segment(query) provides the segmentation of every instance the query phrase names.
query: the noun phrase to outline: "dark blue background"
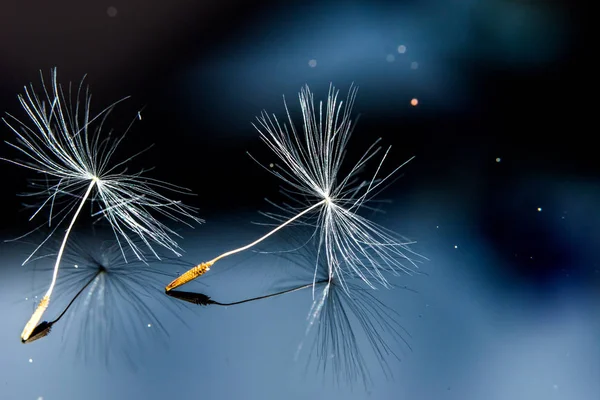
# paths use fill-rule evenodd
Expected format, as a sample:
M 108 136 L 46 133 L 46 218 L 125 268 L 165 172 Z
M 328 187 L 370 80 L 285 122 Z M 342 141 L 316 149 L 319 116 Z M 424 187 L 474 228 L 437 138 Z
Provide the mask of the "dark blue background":
M 191 188 L 198 196 L 187 199 L 208 223 L 184 234 L 185 260 L 193 264 L 253 239 L 265 231 L 250 221 L 262 221 L 256 210 L 271 210 L 263 197 L 278 201 L 277 182 L 246 155 L 247 151 L 266 164 L 275 161 L 250 124 L 262 109 L 283 114 L 282 94 L 294 110 L 298 90 L 306 82 L 322 100 L 331 81 L 345 94 L 352 81 L 360 87 L 355 109 L 361 116 L 348 149 L 348 159 L 356 159 L 378 136 L 392 146 L 389 168 L 416 154 L 401 178 L 381 196 L 392 201 L 377 221 L 418 242 L 414 248 L 431 260 L 420 267 L 427 275 L 399 278 L 395 283 L 417 291 L 393 290 L 376 293 L 395 311 L 410 334 L 411 352 L 401 345 L 402 363 L 390 360 L 395 379 L 385 381 L 364 337 L 358 338 L 375 384 L 370 388 L 333 384 L 329 374 L 322 378 L 307 360 L 308 350 L 293 358 L 303 339 L 312 298 L 309 291 L 229 308 L 183 306 L 162 294 L 162 287 L 183 268 L 162 262 L 154 266 L 164 271 L 145 300 L 154 312 L 140 315 L 121 292 L 103 307 L 82 302 L 47 338 L 24 346 L 17 337 L 48 282 L 50 260 L 20 267 L 32 246 L 5 242 L 0 248 L 0 304 L 4 324 L 0 331 L 0 397 L 8 399 L 157 398 L 168 396 L 216 398 L 275 398 L 538 399 L 596 399 L 600 393 L 599 258 L 599 165 L 596 160 L 590 71 L 583 10 L 577 3 L 548 0 L 430 1 L 376 1 L 266 2 L 258 4 L 232 1 L 25 2 L 3 5 L 0 21 L 0 109 L 24 118 L 15 96 L 55 65 L 61 82 L 78 82 L 86 72 L 97 110 L 127 95 L 133 97 L 116 109 L 112 123 L 120 130 L 143 108 L 119 155 L 128 155 L 154 142 L 155 147 L 133 162 L 131 167 L 156 166 L 151 176 Z M 188 287 L 226 301 L 270 292 L 289 266 L 273 257 L 248 253 L 225 261 L 201 282 Z M 17 194 L 25 191 L 29 172 L 4 162 L 0 231 L 6 240 L 33 228 Z M 66 293 L 47 312 L 57 315 L 69 297 Z M 11 130 L 1 127 L 2 140 L 13 140 Z M 3 146 L 0 157 L 14 157 L 11 147 Z M 269 245 L 285 246 L 282 238 Z

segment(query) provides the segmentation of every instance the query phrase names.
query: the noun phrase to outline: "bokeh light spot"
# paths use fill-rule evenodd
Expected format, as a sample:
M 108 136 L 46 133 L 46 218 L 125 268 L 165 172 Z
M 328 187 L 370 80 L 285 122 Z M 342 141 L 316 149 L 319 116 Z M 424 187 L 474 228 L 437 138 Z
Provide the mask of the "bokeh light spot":
M 115 6 L 109 6 L 106 11 L 108 16 L 111 17 L 116 17 L 116 16 L 118 12 Z

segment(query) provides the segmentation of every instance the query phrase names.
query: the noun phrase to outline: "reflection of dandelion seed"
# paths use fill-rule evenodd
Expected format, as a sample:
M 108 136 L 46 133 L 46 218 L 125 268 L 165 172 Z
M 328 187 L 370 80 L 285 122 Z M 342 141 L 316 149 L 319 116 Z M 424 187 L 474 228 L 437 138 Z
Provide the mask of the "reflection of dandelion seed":
M 396 311 L 386 305 L 375 295 L 379 292 L 360 286 L 361 279 L 356 277 L 346 277 L 345 286 L 340 285 L 337 276 L 330 277 L 326 259 L 322 258 L 318 261 L 316 276 L 312 276 L 318 249 L 314 245 L 318 239 L 314 238 L 311 231 L 297 227 L 289 231 L 284 236 L 292 247 L 300 251 L 273 253 L 291 263 L 290 268 L 285 268 L 286 274 L 290 271 L 296 271 L 292 280 L 288 274 L 283 285 L 276 285 L 286 287 L 270 294 L 229 302 L 217 301 L 202 293 L 173 290 L 167 291 L 168 295 L 183 301 L 202 306 L 232 306 L 280 296 L 310 288 L 322 291 L 313 298 L 313 304 L 309 313 L 306 337 L 298 347 L 297 356 L 302 352 L 306 340 L 311 334 L 314 340 L 308 354 L 308 365 L 315 363 L 319 374 L 323 377 L 331 372 L 336 383 L 354 384 L 360 380 L 366 388 L 372 384 L 371 375 L 374 371 L 368 368 L 363 351 L 367 347 L 361 339 L 365 337 L 386 378 L 393 378 L 393 367 L 389 361 L 400 361 L 400 348 L 411 348 L 404 337 L 410 336 L 398 321 L 399 316 Z
M 367 387 L 371 382 L 371 376 L 362 352 L 360 340 L 356 335 L 358 327 L 368 339 L 372 352 L 376 357 L 386 377 L 391 378 L 393 374 L 388 359 L 393 358 L 400 362 L 400 358 L 395 348 L 399 342 L 411 349 L 404 336 L 410 336 L 398 322 L 399 315 L 375 296 L 369 288 L 346 282 L 351 291 L 344 289 L 334 276 L 330 283 L 322 285 L 321 295 L 314 300 L 309 316 L 308 334 L 315 325 L 317 330 L 308 362 L 315 356 L 319 375 L 331 368 L 335 379 L 339 383 L 340 379 L 349 384 L 360 381 Z M 298 353 L 303 349 L 303 343 L 298 348 Z M 393 342 L 385 340 L 386 334 Z
M 329 268 L 323 258 L 317 263 L 316 276 L 320 293 L 314 297 L 312 306 L 308 316 L 307 338 L 315 328 L 313 343 L 308 356 L 308 363 L 316 362 L 318 375 L 325 375 L 330 369 L 337 383 L 343 382 L 350 385 L 360 380 L 367 388 L 371 383 L 371 371 L 368 367 L 362 351 L 364 347 L 360 340 L 359 330 L 366 336 L 373 355 L 375 355 L 386 378 L 394 376 L 388 360 L 393 359 L 400 362 L 399 347 L 411 348 L 405 337 L 410 336 L 398 321 L 399 314 L 379 300 L 373 291 L 360 285 L 362 278 L 347 276 L 343 287 L 336 275 L 329 277 Z M 314 247 L 302 246 L 302 251 L 294 253 L 279 253 L 300 269 L 298 280 L 303 281 L 312 279 L 314 261 L 317 255 Z M 297 228 L 288 240 L 297 246 L 302 244 L 301 238 L 305 235 Z M 302 352 L 304 341 L 298 347 L 297 356 Z
M 221 302 L 211 299 L 211 297 L 202 293 L 173 290 L 167 291 L 166 294 L 177 299 L 198 305 L 205 306 L 214 305 L 228 307 L 256 301 L 279 296 L 305 289 L 313 286 L 313 282 L 308 284 L 304 284 L 296 287 L 265 295 L 254 297 L 232 302 Z M 326 283 L 327 281 L 317 281 L 316 284 Z
M 342 286 L 345 274 L 357 276 L 369 286 L 374 287 L 374 283 L 389 286 L 383 272 L 397 273 L 402 272 L 410 273 L 415 263 L 404 253 L 411 253 L 407 242 L 373 222 L 356 213 L 383 188 L 383 184 L 403 166 L 407 161 L 382 178 L 378 177 L 383 163 L 390 150 L 385 151 L 373 176 L 367 180 L 360 180 L 358 176 L 368 162 L 383 149 L 378 146 L 379 139 L 371 146 L 345 176 L 338 176 L 344 160 L 347 144 L 353 130 L 351 112 L 357 88 L 351 87 L 346 103 L 337 101 L 338 93 L 331 85 L 325 110 L 321 101 L 316 111 L 311 91 L 306 87 L 302 89 L 299 96 L 303 117 L 303 135 L 296 129 L 288 111 L 289 126 L 285 124 L 281 125 L 275 116 L 271 117 L 265 112 L 258 119 L 257 129 L 262 139 L 283 163 L 283 168 L 266 169 L 285 182 L 288 187 L 284 192 L 299 205 L 280 207 L 282 214 L 266 214 L 281 224 L 262 237 L 247 245 L 227 252 L 207 262 L 201 263 L 172 282 L 166 288 L 167 292 L 207 272 L 214 263 L 220 259 L 251 248 L 284 227 L 291 224 L 308 224 L 314 227 L 314 232 L 319 238 L 319 247 L 326 257 L 330 277 L 336 276 Z
M 165 189 L 182 193 L 185 189 L 141 176 L 144 171 L 127 175 L 125 164 L 134 157 L 113 164 L 111 159 L 123 137 L 115 139 L 109 134 L 102 138 L 100 134 L 107 116 L 116 103 L 94 116 L 90 115 L 91 96 L 88 89 L 83 90 L 83 81 L 75 93 L 69 88 L 66 94 L 57 81 L 56 69 L 52 69 L 51 87 L 42 87 L 45 98 L 40 99 L 31 85 L 18 99 L 32 121 L 32 127 L 9 115 L 11 121 L 4 120 L 17 136 L 16 144 L 9 144 L 25 156 L 25 161 L 6 160 L 15 164 L 32 170 L 45 176 L 46 186 L 33 195 L 45 196 L 44 200 L 30 218 L 34 218 L 44 207 L 49 210 L 48 224 L 54 228 L 48 237 L 71 215 L 71 220 L 66 229 L 63 241 L 58 252 L 50 286 L 22 332 L 21 340 L 27 340 L 48 306 L 57 277 L 58 270 L 69 234 L 87 199 L 91 198 L 99 204 L 100 210 L 93 214 L 107 219 L 116 235 L 123 257 L 125 253 L 121 241 L 128 245 L 138 259 L 143 260 L 144 256 L 139 246 L 128 236 L 132 233 L 140 238 L 144 245 L 157 256 L 151 244 L 157 244 L 179 255 L 177 242 L 172 238 L 176 233 L 154 217 L 150 211 L 180 222 L 201 222 L 198 218 L 192 216 L 193 209 L 159 194 L 155 189 Z M 44 240 L 25 262 L 44 244 Z M 95 129 L 91 128 L 93 123 L 99 124 Z M 61 200 L 65 205 L 60 209 Z
M 58 297 L 64 299 L 67 295 L 73 296 L 56 320 L 49 322 L 43 322 L 35 328 L 28 342 L 39 339 L 47 335 L 54 324 L 61 320 L 65 320 L 65 328 L 78 333 L 75 341 L 72 336 L 68 336 L 66 344 L 77 343 L 76 348 L 77 353 L 85 358 L 99 359 L 108 364 L 115 358 L 122 359 L 132 366 L 150 348 L 155 348 L 158 343 L 165 344 L 169 332 L 157 317 L 158 313 L 166 313 L 184 321 L 180 315 L 181 307 L 162 294 L 159 282 L 170 275 L 140 261 L 125 262 L 122 257 L 119 246 L 114 240 L 104 241 L 98 238 L 82 239 L 75 236 L 64 256 L 64 262 L 79 264 L 79 269 L 67 269 L 62 272 L 62 278 L 56 287 Z M 169 260 L 168 263 L 184 264 L 177 260 Z

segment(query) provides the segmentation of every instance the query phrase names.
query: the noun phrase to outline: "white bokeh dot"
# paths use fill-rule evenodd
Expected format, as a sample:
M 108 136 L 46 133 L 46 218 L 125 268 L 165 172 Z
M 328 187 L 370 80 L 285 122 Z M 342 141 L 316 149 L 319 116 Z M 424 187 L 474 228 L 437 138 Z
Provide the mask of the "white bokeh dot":
M 313 68 L 316 67 L 317 63 L 317 60 L 315 59 L 310 59 L 308 63 L 309 67 Z
M 406 46 L 404 45 L 400 45 L 397 50 L 399 54 L 404 54 L 406 51 Z
M 111 17 L 116 17 L 116 16 L 118 12 L 115 6 L 109 6 L 106 11 L 108 16 Z

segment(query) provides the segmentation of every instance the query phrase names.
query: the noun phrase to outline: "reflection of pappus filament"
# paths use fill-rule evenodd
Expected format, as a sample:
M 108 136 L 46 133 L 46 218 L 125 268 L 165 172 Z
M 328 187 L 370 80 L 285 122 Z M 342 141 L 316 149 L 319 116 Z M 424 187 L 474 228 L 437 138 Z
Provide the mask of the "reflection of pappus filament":
M 172 276 L 171 269 L 175 266 L 189 268 L 189 264 L 177 259 L 163 258 L 163 263 L 156 267 L 140 261 L 125 262 L 121 254 L 121 248 L 115 240 L 108 240 L 95 229 L 95 236 L 74 236 L 64 257 L 63 272 L 56 288 L 58 300 L 69 302 L 56 320 L 38 324 L 30 337 L 23 342 L 29 343 L 47 336 L 59 320 L 64 322 L 62 329 L 65 351 L 61 351 L 61 358 L 74 349 L 77 358 L 97 360 L 106 365 L 116 362 L 120 365 L 136 368 L 146 356 L 161 347 L 168 345 L 169 332 L 158 316 L 167 315 L 183 321 L 185 317 L 182 312 L 190 307 L 163 295 L 162 288 L 164 278 Z M 50 270 L 50 265 L 43 267 L 46 271 Z
M 379 296 L 383 293 L 364 286 L 364 282 L 359 274 L 348 274 L 342 277 L 336 274 L 330 275 L 331 270 L 327 258 L 319 255 L 318 237 L 314 237 L 312 229 L 304 227 L 294 227 L 282 234 L 283 240 L 297 251 L 273 253 L 277 257 L 290 261 L 285 270 L 290 272 L 290 280 L 296 284 L 309 281 L 313 289 L 311 306 L 307 316 L 307 324 L 304 337 L 298 345 L 295 355 L 296 359 L 302 356 L 307 359 L 307 364 L 312 364 L 323 378 L 329 374 L 336 382 L 349 386 L 362 383 L 367 388 L 373 384 L 372 375 L 377 369 L 368 364 L 367 356 L 375 358 L 381 367 L 380 371 L 386 379 L 392 377 L 403 352 L 411 349 L 408 339 L 410 335 L 400 322 L 400 316 L 397 311 L 383 302 Z M 344 264 L 334 270 L 344 271 Z M 406 286 L 401 289 L 410 290 Z
M 95 294 L 98 290 L 97 296 L 98 306 L 104 307 L 105 303 L 104 299 L 106 283 L 105 282 L 105 276 L 106 270 L 100 270 L 98 274 L 94 279 L 84 302 L 84 305 L 86 308 L 89 307 L 91 301 Z M 93 307 L 90 312 L 94 312 Z

